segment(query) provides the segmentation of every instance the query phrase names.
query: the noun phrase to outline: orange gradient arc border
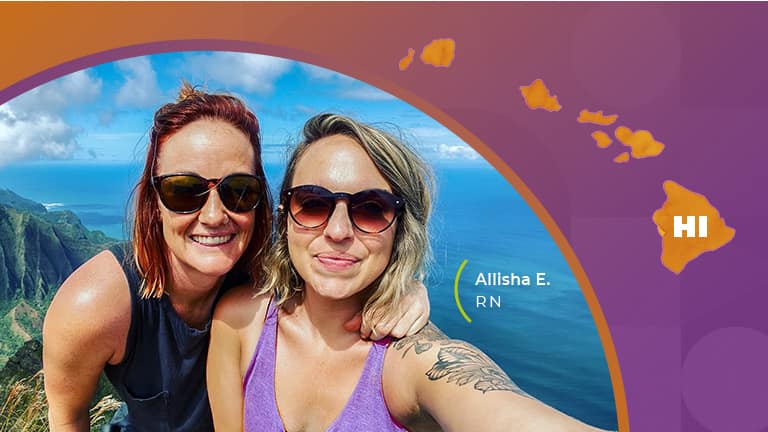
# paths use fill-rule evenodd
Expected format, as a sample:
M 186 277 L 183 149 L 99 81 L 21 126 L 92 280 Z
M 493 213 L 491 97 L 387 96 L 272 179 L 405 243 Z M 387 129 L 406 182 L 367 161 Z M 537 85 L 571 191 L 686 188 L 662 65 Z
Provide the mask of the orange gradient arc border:
M 288 51 L 291 59 L 330 68 L 352 76 L 393 94 L 436 120 L 472 147 L 505 177 L 531 208 L 549 232 L 573 272 L 592 314 L 606 357 L 614 393 L 619 431 L 630 432 L 625 390 L 614 343 L 599 302 L 586 274 L 568 241 L 546 209 L 517 174 L 492 150 L 477 137 L 450 116 L 415 94 L 372 73 L 341 70 L 319 62 L 322 41 L 303 40 L 301 35 L 286 32 L 281 26 L 306 24 L 309 17 L 291 21 L 299 11 L 328 14 L 330 21 L 337 22 L 345 15 L 360 15 L 360 9 L 349 10 L 350 3 L 342 4 L 244 4 L 226 3 L 215 5 L 208 3 L 177 4 L 161 3 L 25 3 L 0 4 L 4 24 L 0 29 L 0 50 L 9 61 L 0 71 L 0 90 L 18 93 L 30 90 L 36 77 L 54 69 L 57 77 L 87 67 L 127 57 L 126 50 L 140 51 L 139 55 L 192 50 L 188 49 L 171 50 L 175 46 L 192 47 L 196 50 L 225 50 L 227 46 L 249 47 L 248 52 L 284 57 Z M 258 23 L 247 22 L 244 12 L 257 8 L 259 16 Z M 211 25 L 210 13 L 216 11 L 216 22 L 231 22 L 236 25 Z M 336 52 L 321 61 L 332 60 Z M 137 25 L 146 30 L 137 33 Z M 71 66 L 78 61 L 79 67 Z

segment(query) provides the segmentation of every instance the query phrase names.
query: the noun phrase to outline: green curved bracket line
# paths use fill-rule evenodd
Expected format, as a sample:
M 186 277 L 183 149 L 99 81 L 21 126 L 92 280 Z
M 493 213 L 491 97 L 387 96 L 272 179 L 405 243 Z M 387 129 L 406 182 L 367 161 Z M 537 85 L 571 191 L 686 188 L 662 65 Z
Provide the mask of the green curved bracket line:
M 472 321 L 463 308 L 460 301 L 459 297 L 458 286 L 460 277 L 462 272 L 469 260 L 465 259 L 460 266 L 456 274 L 454 285 L 454 293 L 455 301 L 459 311 L 467 322 L 471 323 Z

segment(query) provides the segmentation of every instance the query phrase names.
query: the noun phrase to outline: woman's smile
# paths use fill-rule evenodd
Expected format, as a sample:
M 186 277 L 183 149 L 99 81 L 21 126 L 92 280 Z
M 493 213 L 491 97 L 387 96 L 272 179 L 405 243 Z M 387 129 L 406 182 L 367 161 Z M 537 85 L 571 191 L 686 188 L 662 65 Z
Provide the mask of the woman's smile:
M 332 272 L 342 272 L 350 269 L 360 262 L 360 260 L 352 255 L 341 253 L 322 253 L 316 255 L 315 259 L 322 267 L 322 268 Z
M 228 244 L 235 238 L 236 234 L 232 233 L 233 234 L 206 235 L 191 235 L 190 238 L 195 243 L 208 247 L 214 247 L 223 246 Z

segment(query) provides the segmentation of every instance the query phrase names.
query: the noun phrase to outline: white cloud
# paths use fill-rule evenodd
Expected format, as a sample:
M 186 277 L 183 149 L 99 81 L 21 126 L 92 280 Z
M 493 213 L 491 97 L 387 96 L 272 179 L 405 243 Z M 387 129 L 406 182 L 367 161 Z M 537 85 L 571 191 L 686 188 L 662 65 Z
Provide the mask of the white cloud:
M 336 79 L 344 78 L 348 78 L 347 76 L 343 75 L 331 70 L 317 66 L 305 63 L 301 63 L 301 70 L 306 74 L 308 78 L 315 80 L 324 81 L 330 81 Z
M 208 54 L 196 54 L 188 55 L 184 66 L 185 72 L 192 80 L 205 82 L 214 81 L 229 86 L 235 86 L 247 91 L 262 94 L 268 94 L 274 91 L 275 81 L 290 70 L 294 62 L 290 60 L 256 54 L 228 52 L 216 52 Z
M 442 159 L 459 160 L 457 159 L 472 160 L 480 159 L 480 155 L 475 150 L 468 146 L 464 145 L 452 145 L 442 144 L 437 147 L 439 157 Z
M 380 101 L 397 100 L 397 97 L 373 87 L 360 85 L 360 86 L 349 87 L 339 90 L 338 96 L 342 98 L 349 99 L 367 101 Z
M 148 57 L 137 57 L 116 62 L 115 65 L 124 75 L 125 81 L 118 91 L 115 97 L 115 101 L 118 106 L 144 108 L 152 108 L 162 103 L 163 96 L 158 84 L 156 73 L 153 68 Z
M 64 122 L 61 117 L 45 113 L 41 113 L 36 116 L 29 115 L 19 116 L 7 105 L 2 105 L 0 109 L 0 165 L 20 160 L 33 159 L 69 159 L 79 147 L 76 140 L 77 130 Z
M 69 159 L 80 148 L 76 138 L 80 132 L 78 128 L 67 123 L 62 116 L 66 110 L 92 101 L 101 94 L 102 82 L 85 71 L 79 71 L 45 84 L 29 91 L 0 106 L 0 165 L 20 160 L 37 159 Z
M 304 72 L 309 79 L 313 80 L 329 82 L 330 81 L 334 81 L 342 83 L 359 83 L 360 81 L 354 78 L 332 70 L 317 66 L 305 63 L 299 63 L 302 71 Z
M 336 88 L 336 96 L 345 99 L 367 101 L 383 101 L 396 100 L 397 98 L 366 83 L 340 73 L 327 69 L 309 64 L 300 63 L 300 68 L 309 79 L 323 82 L 327 85 L 334 85 Z
M 67 108 L 80 104 L 92 101 L 101 93 L 102 79 L 91 77 L 87 72 L 83 70 L 65 76 L 37 87 L 11 100 L 7 104 L 17 117 L 24 117 L 28 115 L 39 115 L 39 113 L 56 114 L 60 113 Z

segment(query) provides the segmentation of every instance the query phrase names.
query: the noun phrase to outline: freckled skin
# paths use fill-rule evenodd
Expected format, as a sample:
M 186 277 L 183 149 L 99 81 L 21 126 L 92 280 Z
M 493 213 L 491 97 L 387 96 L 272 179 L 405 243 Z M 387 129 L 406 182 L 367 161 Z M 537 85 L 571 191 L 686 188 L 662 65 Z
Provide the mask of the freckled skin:
M 255 212 L 236 213 L 227 210 L 219 200 L 217 190 L 209 191 L 209 199 L 200 211 L 189 214 L 175 213 L 159 205 L 164 237 L 169 253 L 169 263 L 174 275 L 184 275 L 184 279 L 195 280 L 216 279 L 228 272 L 242 255 L 251 239 Z M 173 135 L 164 143 L 158 156 L 157 175 L 172 173 L 194 173 L 206 178 L 220 178 L 233 173 L 244 173 L 253 174 L 255 156 L 249 140 L 243 133 L 227 123 L 217 120 L 204 119 L 190 123 Z M 195 242 L 190 237 L 194 235 L 235 235 L 234 239 L 225 245 L 217 247 L 207 247 Z

